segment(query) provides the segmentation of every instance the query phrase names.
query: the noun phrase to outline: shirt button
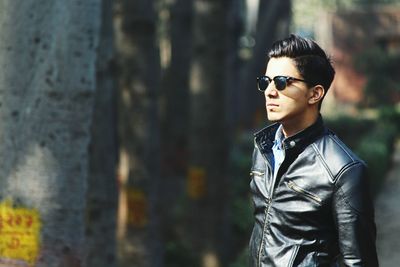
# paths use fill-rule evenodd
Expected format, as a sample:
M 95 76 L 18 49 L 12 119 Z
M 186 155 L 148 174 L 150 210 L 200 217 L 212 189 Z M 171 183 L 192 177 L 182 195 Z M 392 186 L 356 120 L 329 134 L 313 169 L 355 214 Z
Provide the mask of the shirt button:
M 295 141 L 290 141 L 289 145 L 291 146 L 289 147 L 294 147 L 296 145 Z

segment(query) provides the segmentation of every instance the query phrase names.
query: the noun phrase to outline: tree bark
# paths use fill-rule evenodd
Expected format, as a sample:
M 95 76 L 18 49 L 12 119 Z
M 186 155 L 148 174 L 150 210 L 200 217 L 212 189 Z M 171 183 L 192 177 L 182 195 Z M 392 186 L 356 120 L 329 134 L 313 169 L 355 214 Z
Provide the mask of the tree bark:
M 116 220 L 118 200 L 118 196 L 116 174 L 117 150 L 116 121 L 116 87 L 114 73 L 115 75 L 115 61 L 112 17 L 113 13 L 113 1 L 109 0 L 102 0 L 102 19 L 99 46 L 97 51 L 96 78 L 97 83 L 94 104 L 94 109 L 91 130 L 89 172 L 87 199 L 86 225 L 87 245 L 87 255 L 86 266 L 105 267 L 112 267 L 117 266 L 116 255 Z
M 228 133 L 225 126 L 225 90 L 226 38 L 227 11 L 230 5 L 230 1 L 200 0 L 194 0 L 194 29 L 193 50 L 190 83 L 190 121 L 191 125 L 189 146 L 190 150 L 190 163 L 188 173 L 187 190 L 190 201 L 189 205 L 188 228 L 187 234 L 191 240 L 193 250 L 197 252 L 201 262 L 201 266 L 223 266 L 225 222 L 226 214 L 226 198 L 228 187 L 225 170 L 226 165 Z
M 120 244 L 122 249 L 122 260 L 129 266 L 149 266 L 153 267 L 163 266 L 163 255 L 159 232 L 159 215 L 157 211 L 158 199 L 158 191 L 160 175 L 159 171 L 160 167 L 158 101 L 159 95 L 158 90 L 160 82 L 160 66 L 156 35 L 156 25 L 157 19 L 154 5 L 156 1 L 140 0 L 119 0 L 116 18 L 118 62 L 120 71 L 119 84 L 119 124 L 120 160 L 119 176 L 122 189 L 122 197 L 120 203 L 124 209 L 120 213 L 126 215 L 125 219 L 121 216 Z
M 260 1 L 259 12 L 257 24 L 257 33 L 255 37 L 256 42 L 253 50 L 251 60 L 247 63 L 243 72 L 242 81 L 240 86 L 241 90 L 242 107 L 240 120 L 242 127 L 252 129 L 265 118 L 264 97 L 257 89 L 256 84 L 256 77 L 265 73 L 266 67 L 268 60 L 267 53 L 274 41 L 288 35 L 290 19 L 291 17 L 291 0 L 264 0 Z
M 167 30 L 168 34 L 167 38 L 170 43 L 170 61 L 165 70 L 165 74 L 163 78 L 163 87 L 162 96 L 164 104 L 162 120 L 162 126 L 163 166 L 162 164 L 163 173 L 169 176 L 181 176 L 185 174 L 186 166 L 185 155 L 187 155 L 187 144 L 189 121 L 189 75 L 191 54 L 192 34 L 192 0 L 177 0 L 168 8 L 169 16 L 168 22 L 169 26 Z M 168 181 L 173 183 L 172 188 L 176 188 L 176 182 Z M 174 194 L 173 191 L 168 193 Z
M 163 178 L 160 182 L 163 189 L 160 193 L 161 203 L 160 213 L 162 220 L 162 232 L 165 242 L 165 246 L 169 248 L 181 245 L 181 241 L 178 235 L 179 230 L 182 226 L 182 214 L 179 214 L 179 209 L 182 205 L 180 202 L 185 193 L 186 172 L 188 161 L 189 116 L 189 77 L 191 57 L 192 33 L 192 25 L 193 5 L 192 0 L 177 0 L 166 5 L 163 11 L 165 15 L 162 22 L 165 29 L 163 42 L 167 42 L 165 54 L 169 54 L 170 58 L 168 63 L 165 67 L 162 79 L 162 88 L 161 95 L 163 106 L 162 104 L 161 120 L 162 124 L 161 133 L 161 171 Z M 175 253 L 185 254 L 186 253 L 177 248 L 175 249 L 170 249 L 166 251 L 166 264 L 178 264 Z
M 67 266 L 72 267 L 83 266 L 85 259 L 85 213 L 88 161 L 88 146 L 90 139 L 90 127 L 96 81 L 95 68 L 100 19 L 100 0 L 77 1 L 46 0 L 42 1 L 27 0 L 23 1 L 0 1 L 0 65 L 2 69 L 0 76 L 0 178 L 0 195 L 3 202 L 8 198 L 10 215 L 8 226 L 17 232 L 24 228 L 20 235 L 12 237 L 12 232 L 1 232 L 2 241 L 8 238 L 14 238 L 15 251 L 0 250 L 0 260 L 9 262 L 8 266 L 23 266 L 24 261 L 33 266 Z M 21 222 L 21 211 L 37 214 Z M 22 244 L 26 241 L 21 236 L 25 238 L 37 236 L 38 240 Z

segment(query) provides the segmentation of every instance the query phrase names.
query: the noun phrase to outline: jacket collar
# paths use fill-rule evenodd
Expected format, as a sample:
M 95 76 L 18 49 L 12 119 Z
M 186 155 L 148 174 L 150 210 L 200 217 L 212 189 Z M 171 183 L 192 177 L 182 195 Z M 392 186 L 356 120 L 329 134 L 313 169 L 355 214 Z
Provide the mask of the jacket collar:
M 299 151 L 303 150 L 307 146 L 313 142 L 327 131 L 326 127 L 324 125 L 323 120 L 320 114 L 315 123 L 305 129 L 290 137 L 284 139 L 282 143 L 284 150 L 290 150 L 295 149 Z M 271 152 L 275 137 L 275 134 L 280 125 L 279 123 L 275 123 L 255 133 L 255 141 L 262 153 L 266 153 Z

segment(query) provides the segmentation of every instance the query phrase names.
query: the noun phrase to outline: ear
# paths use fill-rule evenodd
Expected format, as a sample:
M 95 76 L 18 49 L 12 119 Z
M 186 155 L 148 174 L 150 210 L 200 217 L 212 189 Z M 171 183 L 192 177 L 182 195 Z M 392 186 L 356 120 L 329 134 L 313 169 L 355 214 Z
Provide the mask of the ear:
M 325 92 L 324 87 L 321 85 L 317 85 L 310 89 L 310 90 L 308 103 L 312 105 L 317 103 L 322 100 L 323 96 L 324 98 Z

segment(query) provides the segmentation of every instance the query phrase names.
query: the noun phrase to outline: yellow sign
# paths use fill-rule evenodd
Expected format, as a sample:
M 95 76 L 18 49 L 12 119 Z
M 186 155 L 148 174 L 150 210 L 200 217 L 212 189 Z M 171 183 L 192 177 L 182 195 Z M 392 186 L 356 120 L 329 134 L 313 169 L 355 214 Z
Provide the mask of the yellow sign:
M 135 227 L 143 227 L 147 225 L 148 221 L 148 206 L 147 199 L 144 193 L 138 189 L 134 188 L 128 188 L 127 191 L 128 216 L 128 224 Z
M 189 168 L 188 173 L 187 191 L 190 198 L 194 199 L 198 199 L 205 195 L 206 191 L 206 172 L 204 168 L 201 168 L 193 166 Z
M 0 204 L 0 255 L 1 261 L 8 260 L 16 260 L 25 262 L 32 266 L 36 262 L 39 251 L 40 243 L 40 236 L 41 223 L 39 213 L 37 210 L 18 207 L 13 207 L 11 201 L 6 200 Z

